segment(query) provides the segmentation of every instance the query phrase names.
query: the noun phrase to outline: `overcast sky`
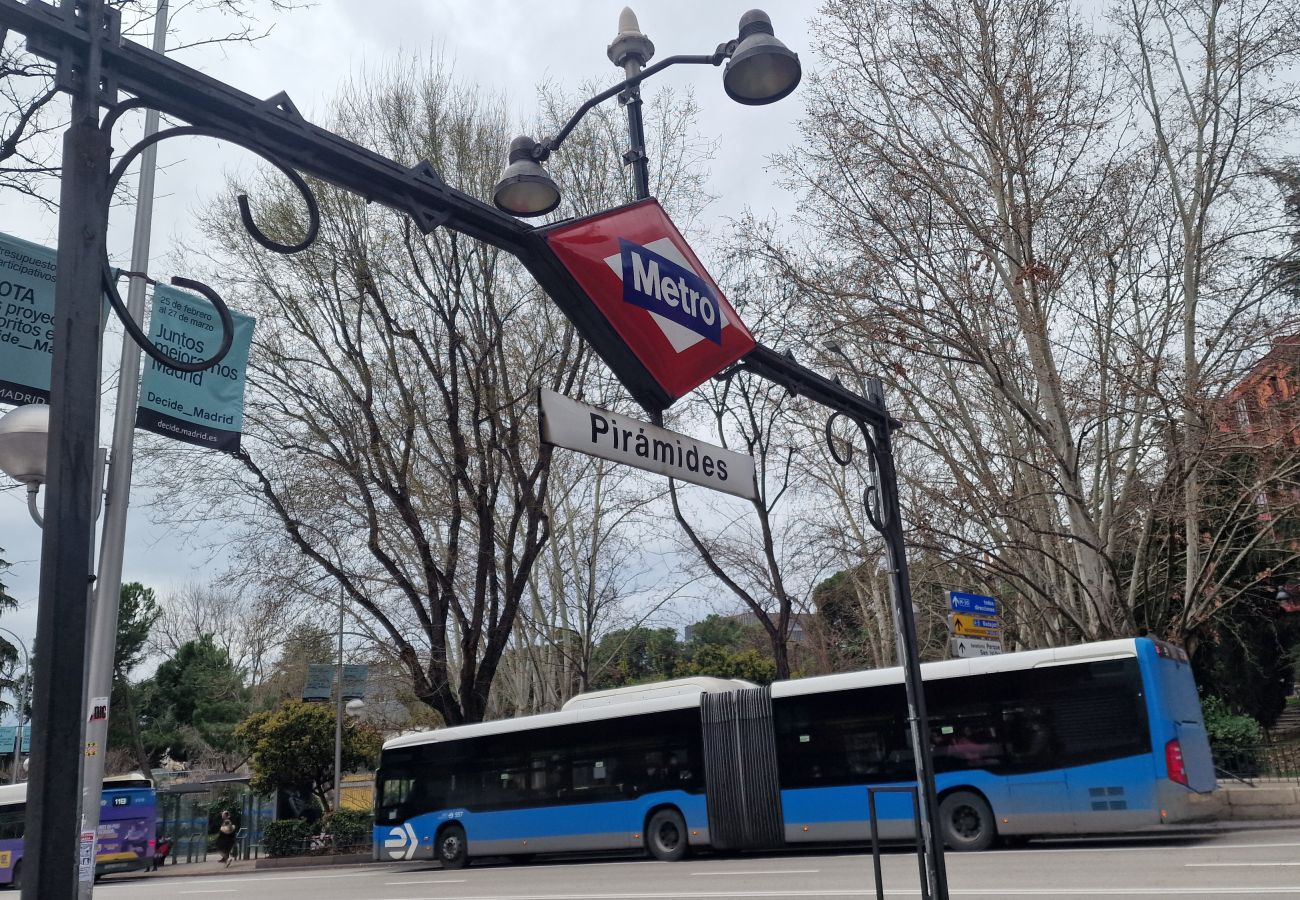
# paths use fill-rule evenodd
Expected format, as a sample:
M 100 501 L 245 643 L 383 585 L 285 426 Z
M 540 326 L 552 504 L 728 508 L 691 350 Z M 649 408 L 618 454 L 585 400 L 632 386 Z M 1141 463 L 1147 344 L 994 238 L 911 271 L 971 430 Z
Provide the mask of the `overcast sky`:
M 353 74 L 401 52 L 442 52 L 461 77 L 504 95 L 519 122 L 532 120 L 536 84 L 546 78 L 571 89 L 594 78 L 614 83 L 618 74 L 604 53 L 616 30 L 622 0 L 551 0 L 543 5 L 507 0 L 321 0 L 314 7 L 280 16 L 270 36 L 254 45 L 190 50 L 178 58 L 244 91 L 264 98 L 285 89 L 308 119 L 322 120 L 336 86 Z M 769 155 L 794 144 L 803 107 L 799 92 L 772 107 L 742 107 L 726 99 L 718 69 L 685 65 L 662 72 L 648 86 L 693 87 L 701 108 L 700 131 L 719 142 L 709 190 L 720 198 L 705 220 L 720 223 L 749 206 L 760 212 L 789 212 L 794 200 L 773 184 L 767 171 Z M 162 146 L 150 274 L 172 276 L 169 256 L 179 242 L 192 235 L 186 223 L 222 186 L 225 174 L 250 165 L 250 157 L 235 148 L 199 140 L 170 142 Z M 218 579 L 226 563 L 222 557 L 178 539 L 165 524 L 152 521 L 147 511 L 135 510 L 130 518 L 123 579 L 144 582 L 164 595 L 187 582 Z M 656 0 L 635 6 L 642 30 L 656 43 L 656 58 L 683 53 L 707 53 L 735 35 L 738 18 L 749 6 L 720 0 Z M 23 608 L 0 621 L 31 643 L 39 569 L 39 531 L 29 518 L 22 489 L 0 490 L 0 547 L 13 567 L 3 578 Z M 54 215 L 0 194 L 0 230 L 53 247 L 58 222 Z M 807 28 L 818 4 L 807 0 L 769 4 L 777 36 L 800 55 L 806 71 L 813 65 Z M 222 23 L 212 17 L 180 19 L 170 45 L 222 33 Z M 129 260 L 130 209 L 115 212 L 109 250 L 120 265 Z M 114 368 L 120 351 L 115 331 L 104 354 Z M 112 428 L 106 410 L 105 443 Z

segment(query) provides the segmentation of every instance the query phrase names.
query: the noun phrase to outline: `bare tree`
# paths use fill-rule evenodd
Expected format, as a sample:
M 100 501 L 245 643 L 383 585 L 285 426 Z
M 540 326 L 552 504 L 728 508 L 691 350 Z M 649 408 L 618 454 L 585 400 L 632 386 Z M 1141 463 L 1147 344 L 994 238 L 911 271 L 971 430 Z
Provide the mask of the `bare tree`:
M 1207 457 L 1219 456 L 1207 431 L 1217 403 L 1241 373 L 1241 357 L 1257 353 L 1276 332 L 1277 301 L 1282 298 L 1250 263 L 1260 242 L 1278 238 L 1283 206 L 1273 192 L 1265 191 L 1267 171 L 1282 150 L 1281 137 L 1296 120 L 1297 86 L 1284 73 L 1300 59 L 1300 12 L 1293 4 L 1256 0 L 1124 0 L 1112 13 L 1122 30 L 1113 47 L 1150 122 L 1161 192 L 1173 215 L 1169 252 L 1169 291 L 1180 314 L 1180 383 L 1173 384 L 1182 435 L 1170 447 L 1170 473 L 1182 494 L 1182 630 L 1224 598 L 1210 586 L 1224 566 L 1213 549 L 1222 543 L 1207 532 L 1207 501 L 1202 495 Z M 1249 496 L 1237 500 L 1249 508 Z
M 1242 483 L 1234 498 L 1196 499 L 1195 471 L 1224 456 L 1206 434 L 1220 399 L 1281 325 L 1282 296 L 1249 246 L 1281 240 L 1279 196 L 1265 180 L 1269 133 L 1286 109 L 1286 85 L 1264 97 L 1268 74 L 1290 53 L 1286 6 L 1274 4 L 1178 4 L 1180 23 L 1160 25 L 1157 12 L 1175 16 L 1175 4 L 1127 4 L 1151 34 L 1103 43 L 1065 0 L 888 3 L 862 0 L 827 7 L 815 30 L 827 63 L 812 83 L 807 149 L 784 158 L 783 167 L 807 193 L 804 218 L 817 240 L 798 252 L 760 226 L 747 231 L 804 294 L 809 331 L 835 340 L 885 378 L 906 425 L 899 450 L 914 543 L 1011 596 L 1019 639 L 1028 645 L 1130 634 L 1148 627 L 1185 640 L 1228 597 L 1214 581 L 1240 569 L 1205 524 L 1236 507 L 1255 483 Z M 1166 554 L 1198 542 L 1196 577 L 1171 607 L 1148 577 Z M 1182 538 L 1165 541 L 1172 496 L 1184 502 Z M 1187 75 L 1195 59 L 1226 67 L 1203 84 Z M 1186 36 L 1208 11 L 1217 37 L 1197 43 Z M 1144 64 L 1157 33 L 1166 48 L 1160 64 Z M 1218 9 L 1236 8 L 1233 40 Z M 1129 113 L 1141 93 L 1146 116 Z
M 0 31 L 0 191 L 15 191 L 32 198 L 52 209 L 56 203 L 58 174 L 60 170 L 58 133 L 66 126 L 64 106 L 54 85 L 55 64 L 27 52 L 21 37 Z M 298 0 L 181 0 L 171 5 L 168 23 L 169 34 L 178 36 L 169 42 L 169 53 L 212 44 L 254 43 L 269 34 L 272 26 L 263 23 L 268 14 L 273 16 L 309 5 Z M 152 32 L 155 19 L 155 4 L 146 0 L 110 0 L 106 5 L 122 14 L 122 36 L 141 42 Z M 205 23 L 220 19 L 222 32 L 191 36 L 186 25 L 196 17 Z
M 219 586 L 190 583 L 166 596 L 159 605 L 160 613 L 149 633 L 149 651 L 153 656 L 170 657 L 188 642 L 211 636 L 216 646 L 228 654 L 234 667 L 243 672 L 248 686 L 255 686 L 263 680 L 275 651 L 290 625 L 291 607 L 266 596 L 254 594 L 236 586 Z
M 520 611 L 537 593 L 536 570 L 553 529 L 551 513 L 562 511 L 575 535 L 602 537 L 603 520 L 591 525 L 586 509 L 565 510 L 549 498 L 552 450 L 536 440 L 534 399 L 541 386 L 580 396 L 606 382 L 573 329 L 515 262 L 492 247 L 443 230 L 422 234 L 408 219 L 336 190 L 320 187 L 322 226 L 319 242 L 293 258 L 270 258 L 241 231 L 229 204 L 213 212 L 211 234 L 230 294 L 259 317 L 245 422 L 245 449 L 236 466 L 188 465 L 168 475 L 174 489 L 208 514 L 213 510 L 246 523 L 235 548 L 242 568 L 283 593 L 328 594 L 318 583 L 323 574 L 344 593 L 353 618 L 367 626 L 409 678 L 415 696 L 452 725 L 484 717 L 500 665 L 517 640 Z M 440 63 L 404 60 L 349 84 L 336 100 L 335 129 L 411 166 L 423 160 L 472 195 L 489 196 L 511 133 L 502 102 L 456 82 Z M 571 171 L 565 193 L 581 205 L 599 206 L 590 191 L 623 191 L 619 162 L 600 141 L 602 117 L 598 116 L 572 136 L 563 157 L 585 158 L 584 145 L 603 155 Z M 299 234 L 302 214 L 288 190 L 269 179 L 259 186 L 259 220 Z M 184 517 L 184 505 L 171 504 L 168 514 Z M 195 478 L 197 493 L 178 479 Z

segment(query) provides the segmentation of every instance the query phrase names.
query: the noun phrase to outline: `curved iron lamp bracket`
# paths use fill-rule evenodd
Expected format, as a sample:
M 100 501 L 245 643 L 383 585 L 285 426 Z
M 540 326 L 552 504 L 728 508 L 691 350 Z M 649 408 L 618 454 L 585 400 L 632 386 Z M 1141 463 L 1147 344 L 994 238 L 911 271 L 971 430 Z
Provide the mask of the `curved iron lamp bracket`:
M 301 240 L 292 244 L 283 243 L 266 235 L 255 222 L 246 193 L 236 196 L 241 221 L 246 231 L 260 246 L 280 254 L 294 254 L 309 248 L 318 237 L 320 224 L 319 206 L 312 190 L 302 175 L 278 159 L 265 148 L 209 127 L 184 125 L 167 128 L 145 138 L 128 149 L 110 171 L 105 197 L 110 201 L 131 163 L 147 148 L 170 138 L 190 136 L 207 137 L 232 143 L 253 153 L 279 170 L 293 185 L 305 203 L 309 218 L 306 232 Z M 203 371 L 219 363 L 228 353 L 233 341 L 234 324 L 230 310 L 221 296 L 210 286 L 193 279 L 175 276 L 170 284 L 202 294 L 214 307 L 221 323 L 222 335 L 217 351 L 208 359 L 186 362 L 174 358 L 152 341 L 131 315 L 117 288 L 117 281 L 123 274 L 143 277 L 151 283 L 158 283 L 144 273 L 124 272 L 112 268 L 106 257 L 103 266 L 103 288 L 115 313 L 134 342 L 155 361 L 172 370 L 189 373 Z M 148 105 L 140 99 L 130 99 L 114 105 L 105 116 L 100 128 L 108 136 L 124 112 Z
M 828 450 L 833 461 L 842 468 L 847 468 L 852 464 L 855 448 L 853 441 L 835 436 L 834 427 L 836 420 L 842 417 L 854 424 L 866 446 L 868 465 L 867 485 L 863 492 L 863 502 L 868 520 L 876 531 L 884 534 L 889 521 L 889 516 L 879 490 L 879 476 L 881 465 L 881 450 L 872 433 L 871 427 L 863 420 L 854 418 L 837 410 L 828 417 L 824 430 Z

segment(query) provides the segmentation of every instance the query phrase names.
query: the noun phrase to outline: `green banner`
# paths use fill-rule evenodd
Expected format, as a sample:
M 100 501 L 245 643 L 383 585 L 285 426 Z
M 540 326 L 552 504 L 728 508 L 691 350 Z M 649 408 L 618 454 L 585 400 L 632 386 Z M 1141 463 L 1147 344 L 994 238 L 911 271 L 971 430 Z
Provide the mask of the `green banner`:
M 0 233 L 0 403 L 19 405 L 48 402 L 52 364 L 56 255 L 53 250 Z
M 197 373 L 178 372 L 153 359 L 147 359 L 141 383 L 136 426 L 190 444 L 234 453 L 240 449 L 247 364 L 255 320 L 247 315 L 233 313 L 234 340 L 227 356 L 213 367 Z M 211 358 L 222 338 L 222 326 L 214 306 L 204 297 L 159 284 L 154 288 L 153 309 L 150 321 L 150 338 L 170 357 L 185 363 Z

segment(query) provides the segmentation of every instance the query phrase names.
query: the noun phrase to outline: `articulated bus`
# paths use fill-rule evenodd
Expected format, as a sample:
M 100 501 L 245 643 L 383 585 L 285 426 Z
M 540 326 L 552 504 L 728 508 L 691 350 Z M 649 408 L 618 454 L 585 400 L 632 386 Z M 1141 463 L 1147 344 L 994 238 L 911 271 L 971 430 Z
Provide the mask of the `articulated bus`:
M 375 856 L 381 859 L 439 859 L 445 868 L 463 867 L 470 857 L 504 856 L 519 860 L 541 853 L 641 848 L 659 860 L 680 860 L 690 848 L 765 849 L 803 842 L 864 841 L 870 837 L 866 787 L 915 784 L 901 668 L 788 680 L 761 689 L 742 681 L 696 678 L 579 695 L 558 712 L 404 735 L 385 742 L 376 787 Z M 974 851 L 1035 836 L 1140 830 L 1191 818 L 1193 794 L 1212 791 L 1217 783 L 1188 657 L 1177 647 L 1142 638 L 922 665 L 939 797 L 938 826 L 949 848 Z M 913 837 L 912 795 L 898 792 L 877 794 L 880 835 L 890 840 Z
M 106 777 L 101 795 L 95 878 L 111 873 L 143 870 L 152 862 L 155 846 L 156 802 L 151 780 L 139 775 Z M 21 886 L 24 836 L 26 815 L 27 783 L 0 786 L 0 885 Z

